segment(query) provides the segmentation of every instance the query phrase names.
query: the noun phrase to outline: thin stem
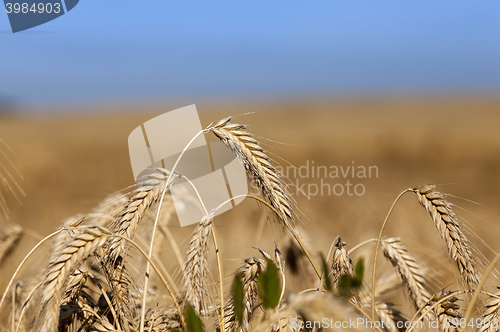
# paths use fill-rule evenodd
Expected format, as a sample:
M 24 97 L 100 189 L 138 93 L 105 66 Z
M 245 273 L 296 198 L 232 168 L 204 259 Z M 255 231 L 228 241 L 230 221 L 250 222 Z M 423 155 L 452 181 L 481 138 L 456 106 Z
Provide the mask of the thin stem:
M 55 232 L 54 232 L 47 236 L 41 241 L 33 248 L 31 250 L 24 258 L 19 265 L 11 278 L 11 279 L 0 301 L 0 309 L 7 295 L 8 291 L 12 285 L 12 284 L 20 270 L 27 260 L 33 253 L 39 247 L 46 241 L 52 237 L 66 229 L 61 229 Z
M 215 310 L 217 314 L 218 322 L 219 320 L 219 325 L 222 331 L 223 332 L 225 332 L 225 325 L 223 320 L 224 318 L 224 303 L 223 282 L 222 267 L 222 263 L 220 255 L 220 251 L 218 243 L 218 240 L 213 222 L 212 221 L 211 233 L 213 238 L 216 255 L 218 268 L 219 278 L 219 285 L 220 291 L 219 289 L 221 305 L 220 315 L 217 310 Z
M 353 252 L 358 249 L 362 246 L 372 242 L 377 242 L 377 239 L 375 238 L 371 238 L 373 239 L 370 239 L 360 243 L 349 250 L 348 253 L 349 255 Z
M 160 259 L 153 257 L 156 262 L 157 260 L 157 263 L 162 272 L 164 273 L 168 281 L 171 283 L 173 290 L 174 293 L 178 294 L 179 292 L 176 286 L 172 277 L 165 267 L 164 266 Z M 140 237 L 136 237 L 138 241 L 144 248 L 148 246 L 147 245 L 145 241 Z
M 161 231 L 167 236 L 168 240 L 172 247 L 176 256 L 178 262 L 182 271 L 184 271 L 184 264 L 182 260 L 182 256 L 176 241 L 173 235 L 170 231 L 168 227 L 161 224 L 159 226 Z
M 218 243 L 218 239 L 216 233 L 215 226 L 212 222 L 211 233 L 213 238 L 216 256 L 218 269 L 219 279 L 219 289 L 220 295 L 221 309 L 220 313 L 216 310 L 217 317 L 221 331 L 225 332 L 225 325 L 223 321 L 225 307 L 224 309 L 224 305 L 223 280 L 222 261 L 220 255 L 220 249 Z M 183 176 L 191 186 L 193 190 L 194 190 L 201 205 L 205 215 L 208 215 L 208 212 L 204 203 L 196 187 L 187 177 Z
M 204 133 L 203 131 L 200 131 L 192 138 L 183 150 L 177 159 L 171 170 L 167 179 L 166 184 L 161 197 L 153 229 L 149 251 L 148 258 L 148 262 L 146 266 L 145 278 L 144 285 L 142 306 L 141 311 L 140 332 L 144 332 L 145 316 L 146 310 L 147 292 L 149 279 L 150 263 L 149 263 L 152 256 L 153 249 L 154 245 L 154 240 L 159 218 L 160 213 L 165 194 L 169 186 L 171 180 L 176 168 L 182 157 L 189 147 L 198 137 Z
M 259 245 L 257 244 L 259 243 L 263 233 L 266 219 L 267 219 L 267 215 L 265 211 L 263 210 L 259 219 L 259 221 L 256 233 L 255 242 L 254 240 L 255 245 Z
M 378 255 L 378 251 L 380 247 L 382 235 L 389 218 L 396 204 L 401 197 L 406 193 L 412 190 L 410 187 L 399 194 L 393 203 L 387 214 L 385 219 L 382 225 L 377 242 L 376 248 L 375 249 L 373 267 L 372 271 L 371 304 L 371 310 L 372 320 L 375 320 L 375 286 L 376 270 L 376 266 Z

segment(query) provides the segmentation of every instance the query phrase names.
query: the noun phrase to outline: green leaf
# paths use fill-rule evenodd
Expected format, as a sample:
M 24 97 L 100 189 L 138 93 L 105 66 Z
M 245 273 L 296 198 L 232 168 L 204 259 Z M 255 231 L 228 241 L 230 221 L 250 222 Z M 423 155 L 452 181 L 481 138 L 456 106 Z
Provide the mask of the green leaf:
M 354 287 L 357 288 L 361 287 L 362 285 L 364 274 L 364 263 L 363 258 L 360 258 L 357 262 L 355 268 L 355 282 Z
M 243 285 L 242 280 L 242 275 L 243 274 L 239 273 L 235 275 L 231 291 L 233 298 L 234 309 L 236 317 L 238 324 L 238 326 L 241 326 L 243 318 L 244 295 Z
M 265 271 L 262 272 L 258 278 L 258 293 L 261 298 L 263 302 L 264 307 L 269 308 L 275 308 L 279 303 L 281 292 L 280 282 L 278 274 L 278 270 L 275 264 L 270 259 L 266 259 L 267 263 L 267 267 Z
M 189 305 L 185 313 L 186 327 L 186 331 L 189 332 L 204 332 L 203 324 L 202 323 L 200 319 L 197 315 L 194 309 L 191 305 Z
M 323 276 L 324 286 L 327 291 L 332 291 L 332 283 L 330 277 L 329 269 L 326 261 L 322 253 L 321 254 L 322 266 L 323 272 Z
M 357 261 L 355 268 L 355 275 L 356 276 L 352 277 L 346 274 L 341 276 L 339 280 L 338 287 L 339 292 L 340 296 L 345 297 L 343 298 L 349 299 L 352 295 L 354 290 L 359 288 L 363 285 L 364 269 L 364 262 L 362 258 Z
M 338 283 L 338 287 L 339 295 L 347 299 L 349 299 L 352 295 L 352 284 L 353 278 L 346 274 L 341 276 Z

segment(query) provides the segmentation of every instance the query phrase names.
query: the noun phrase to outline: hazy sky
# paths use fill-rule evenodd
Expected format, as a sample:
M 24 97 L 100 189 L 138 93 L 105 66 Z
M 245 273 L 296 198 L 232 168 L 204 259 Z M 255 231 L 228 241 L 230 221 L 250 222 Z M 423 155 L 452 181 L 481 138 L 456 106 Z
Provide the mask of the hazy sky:
M 320 1 L 237 0 L 227 1 L 168 1 L 82 0 L 72 11 L 55 20 L 24 32 L 12 34 L 6 12 L 0 13 L 0 99 L 35 105 L 61 103 L 87 103 L 132 100 L 160 100 L 175 97 L 201 96 L 222 98 L 226 96 L 263 96 L 338 95 L 354 93 L 431 93 L 465 91 L 500 91 L 500 1 L 401 1 Z

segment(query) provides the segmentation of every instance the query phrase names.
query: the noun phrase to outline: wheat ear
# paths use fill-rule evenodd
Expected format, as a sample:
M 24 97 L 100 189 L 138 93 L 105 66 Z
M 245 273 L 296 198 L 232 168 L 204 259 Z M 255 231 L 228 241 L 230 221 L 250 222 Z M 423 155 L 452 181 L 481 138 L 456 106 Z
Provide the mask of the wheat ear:
M 293 228 L 290 223 L 293 218 L 293 202 L 280 179 L 280 175 L 271 163 L 271 160 L 250 133 L 243 131 L 244 125 L 230 123 L 231 118 L 229 117 L 218 121 L 214 122 L 207 127 L 203 132 L 211 132 L 221 140 L 241 162 L 245 168 L 248 175 L 254 182 L 257 186 L 266 203 L 279 217 L 295 238 L 311 263 L 318 277 L 322 277 L 320 271 L 314 262 L 311 256 Z
M 476 286 L 481 277 L 476 268 L 476 260 L 470 248 L 469 241 L 466 236 L 462 231 L 461 224 L 452 209 L 452 204 L 445 200 L 446 195 L 435 190 L 436 185 L 424 185 L 416 187 L 412 190 L 416 195 L 419 202 L 430 214 L 436 228 L 447 245 L 448 252 L 450 259 L 456 262 L 457 266 L 462 277 L 469 286 Z
M 207 127 L 206 131 L 210 131 L 222 141 L 240 161 L 244 166 L 248 174 L 258 187 L 263 197 L 280 213 L 283 218 L 293 219 L 293 212 L 292 203 L 276 169 L 271 163 L 271 159 L 266 154 L 260 145 L 258 141 L 254 139 L 250 133 L 244 131 L 245 125 L 230 123 L 231 118 L 229 117 L 218 121 L 214 122 Z
M 434 307 L 433 311 L 436 317 L 438 317 L 439 329 L 444 332 L 457 332 L 460 330 L 459 326 L 460 320 L 464 316 L 457 310 L 460 310 L 460 306 L 456 303 L 459 299 L 455 296 L 451 296 L 445 300 Z M 432 305 L 438 302 L 445 297 L 456 292 L 450 291 L 446 291 L 442 290 L 437 293 L 433 295 L 427 305 Z
M 186 289 L 186 301 L 193 306 L 198 315 L 202 313 L 206 313 L 207 302 L 207 296 L 209 268 L 208 261 L 209 241 L 209 237 L 211 233 L 213 214 L 208 214 L 202 218 L 201 222 L 196 227 L 191 238 L 190 244 L 184 266 L 184 281 Z
M 120 324 L 126 332 L 132 328 L 132 319 L 135 307 L 130 291 L 131 278 L 125 266 L 125 262 L 122 256 L 118 256 L 117 260 L 111 261 L 106 259 L 102 259 L 102 252 L 101 255 L 97 255 L 98 261 L 109 285 L 111 287 L 113 296 L 112 298 L 112 302 L 116 310 Z
M 341 238 L 340 236 L 337 236 L 334 242 L 336 248 L 333 255 L 333 260 L 330 273 L 332 274 L 334 283 L 337 283 L 340 277 L 344 275 L 354 276 L 354 269 L 351 258 L 349 256 L 345 248 L 346 244 Z
M 156 309 L 154 310 L 149 310 L 146 314 L 145 320 L 146 318 L 145 330 L 147 331 L 156 332 L 171 331 L 175 329 L 180 330 L 181 326 L 178 315 L 175 311 L 169 310 L 164 310 Z
M 425 280 L 423 276 L 423 272 L 412 255 L 407 250 L 403 242 L 398 238 L 390 237 L 392 238 L 384 238 L 381 245 L 384 256 L 390 261 L 397 271 L 402 281 L 402 283 L 407 289 L 410 298 L 412 302 L 417 309 L 426 304 L 429 299 L 430 295 L 425 287 Z
M 477 330 L 477 332 L 495 332 L 499 330 L 500 308 L 500 287 L 497 287 L 498 291 L 491 295 L 489 300 L 485 306 L 485 309 L 481 316 L 481 320 L 482 324 Z
M 243 317 L 241 326 L 238 332 L 249 332 L 250 322 L 252 316 L 254 307 L 258 303 L 259 299 L 257 289 L 257 279 L 260 274 L 266 267 L 266 262 L 262 259 L 256 257 L 252 257 L 245 260 L 245 264 L 236 272 L 241 273 L 243 288 Z M 237 324 L 234 309 L 234 305 L 231 297 L 226 306 L 224 321 L 226 331 L 236 331 Z
M 69 240 L 61 245 L 59 249 L 55 251 L 50 260 L 47 268 L 42 286 L 42 305 L 45 311 L 40 331 L 52 331 L 57 328 L 59 313 L 59 308 L 64 290 L 63 286 L 67 279 L 75 269 L 93 253 L 98 248 L 104 245 L 110 232 L 104 228 L 98 227 L 84 229 L 71 235 Z
M 119 214 L 116 220 L 111 223 L 110 230 L 117 234 L 123 235 L 132 240 L 136 232 L 148 209 L 160 200 L 166 184 L 167 179 L 170 174 L 168 170 L 162 169 L 156 169 L 157 172 L 148 175 L 138 186 L 133 192 L 132 196 Z M 113 238 L 110 242 L 108 253 L 111 260 L 117 259 L 121 255 L 125 253 L 125 240 L 118 238 Z M 172 187 L 173 181 L 169 182 L 168 187 Z

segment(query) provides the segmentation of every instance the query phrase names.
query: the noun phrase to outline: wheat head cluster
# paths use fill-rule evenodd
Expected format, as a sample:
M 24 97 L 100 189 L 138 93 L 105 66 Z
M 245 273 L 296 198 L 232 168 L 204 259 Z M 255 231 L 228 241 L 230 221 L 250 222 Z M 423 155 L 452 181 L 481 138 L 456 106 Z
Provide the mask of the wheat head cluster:
M 301 225 L 298 209 L 286 189 L 285 181 L 257 140 L 240 124 L 232 123 L 229 117 L 209 125 L 201 134 L 213 134 L 228 147 L 243 165 L 249 178 L 259 189 L 255 195 L 248 195 L 281 227 L 289 240 L 270 253 L 256 247 L 255 256 L 242 259 L 240 268 L 229 275 L 224 275 L 222 267 L 224 248 L 220 248 L 216 230 L 215 210 L 205 211 L 205 215 L 196 226 L 188 242 L 187 253 L 181 250 L 170 229 L 175 210 L 170 191 L 178 173 L 160 168 L 142 178 L 135 188 L 108 196 L 89 214 L 75 216 L 63 222 L 59 229 L 39 241 L 17 265 L 15 272 L 1 270 L 18 249 L 22 236 L 33 236 L 33 232 L 9 221 L 3 223 L 0 233 L 0 270 L 7 285 L 0 300 L 0 331 L 76 331 L 124 331 L 186 331 L 197 332 L 206 331 L 229 332 L 272 331 L 371 330 L 389 332 L 436 329 L 447 332 L 460 330 L 497 331 L 500 312 L 500 292 L 485 289 L 487 277 L 493 272 L 498 256 L 489 264 L 471 243 L 462 221 L 453 210 L 454 206 L 435 185 L 423 185 L 404 190 L 390 208 L 377 237 L 349 247 L 336 233 L 326 254 L 313 250 Z M 451 286 L 430 287 L 428 283 L 429 269 L 410 252 L 401 238 L 384 236 L 383 232 L 395 204 L 403 194 L 414 194 L 417 201 L 429 215 L 448 255 L 447 270 L 458 281 Z M 4 167 L 0 174 L 4 187 L 0 194 L 0 207 L 6 217 L 8 213 L 3 194 L 18 194 L 23 192 Z M 48 257 L 35 272 L 25 272 L 40 252 L 48 253 Z M 392 270 L 383 276 L 377 275 L 377 264 L 386 259 Z M 160 258 L 161 251 L 169 251 L 175 266 L 166 267 Z M 302 289 L 292 289 L 286 279 L 302 276 Z M 387 299 L 396 291 L 406 303 L 394 304 Z M 340 323 L 361 320 L 366 323 L 354 326 Z M 361 248 L 369 248 L 367 258 L 359 254 Z M 481 324 L 470 325 L 471 316 L 478 318 Z M 216 258 L 217 264 L 210 264 L 209 254 Z M 405 314 L 396 308 L 409 307 Z

